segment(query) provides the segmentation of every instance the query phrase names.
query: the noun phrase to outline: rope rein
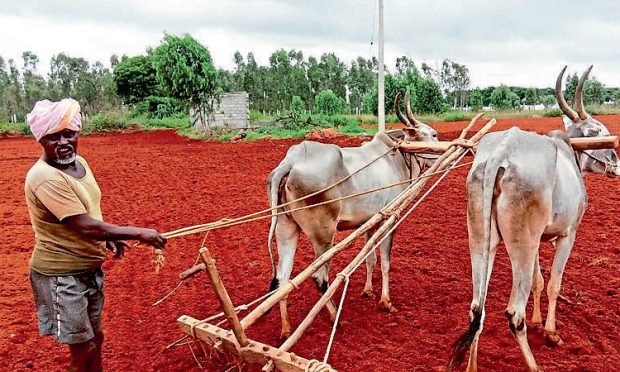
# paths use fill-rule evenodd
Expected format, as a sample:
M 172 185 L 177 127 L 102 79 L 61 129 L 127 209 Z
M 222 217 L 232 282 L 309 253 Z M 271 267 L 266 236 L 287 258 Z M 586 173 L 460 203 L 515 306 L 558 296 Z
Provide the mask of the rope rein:
M 614 173 L 618 167 L 618 165 L 613 164 L 596 156 L 585 150 L 584 151 L 580 151 L 589 157 L 605 165 L 605 168 L 604 173 L 607 174 L 614 174 Z M 580 163 L 579 160 L 578 163 Z
M 194 231 L 195 229 L 199 229 L 203 227 L 210 227 L 221 222 L 233 223 L 239 221 L 251 218 L 252 217 L 277 210 L 297 202 L 310 198 L 326 191 L 344 182 L 353 176 L 395 150 L 398 149 L 402 141 L 399 141 L 379 156 L 342 179 L 322 189 L 289 202 L 259 211 L 243 216 L 231 219 L 225 218 L 215 222 L 204 224 L 187 227 L 164 233 L 163 236 L 169 239 L 170 238 L 182 236 L 202 231 Z M 189 231 L 193 231 L 186 234 L 184 233 Z
M 456 169 L 465 165 L 457 165 L 464 157 L 468 153 L 464 152 L 452 165 L 441 172 L 443 173 L 437 181 L 418 199 L 414 205 L 410 207 L 404 215 L 395 223 L 393 227 L 383 234 L 382 238 L 377 242 L 374 245 L 369 251 L 349 273 L 338 273 L 335 277 L 343 277 L 345 281 L 339 304 L 326 351 L 324 356 L 323 363 L 327 364 L 328 357 L 331 351 L 344 301 L 347 293 L 350 277 L 366 260 L 371 254 L 373 254 L 380 244 L 392 234 L 395 230 L 421 203 L 439 184 L 448 174 L 451 170 Z M 472 147 L 468 147 L 468 151 L 473 153 Z
M 180 237 L 197 233 L 214 230 L 222 228 L 229 227 L 256 221 L 315 207 L 324 205 L 347 199 L 356 197 L 398 186 L 411 183 L 414 181 L 434 176 L 446 171 L 445 170 L 431 173 L 427 175 L 423 175 L 405 180 L 364 191 L 304 206 L 282 211 L 267 215 L 259 215 L 261 214 L 273 211 L 296 202 L 306 199 L 319 193 L 324 192 L 327 188 L 283 204 L 279 205 L 275 207 L 235 218 L 224 218 L 214 222 L 192 226 L 161 234 L 168 239 Z M 464 167 L 473 164 L 473 161 L 456 166 L 456 168 Z M 331 188 L 344 181 L 344 179 L 333 185 L 332 184 Z

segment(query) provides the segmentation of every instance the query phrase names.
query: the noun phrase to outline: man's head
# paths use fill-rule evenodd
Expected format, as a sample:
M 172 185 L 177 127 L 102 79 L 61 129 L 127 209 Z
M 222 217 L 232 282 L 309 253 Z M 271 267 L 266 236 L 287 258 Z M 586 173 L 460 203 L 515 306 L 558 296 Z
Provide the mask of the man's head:
M 72 99 L 64 99 L 58 102 L 52 102 L 48 100 L 38 101 L 35 105 L 31 113 L 27 114 L 27 122 L 34 136 L 43 147 L 46 160 L 61 165 L 70 164 L 74 162 L 77 154 L 77 142 L 79 137 L 79 133 L 82 127 L 80 109 L 79 103 Z
M 46 160 L 61 165 L 65 165 L 72 164 L 76 159 L 78 143 L 79 133 L 80 132 L 68 129 L 63 129 L 63 130 L 43 136 L 39 142 L 43 147 Z

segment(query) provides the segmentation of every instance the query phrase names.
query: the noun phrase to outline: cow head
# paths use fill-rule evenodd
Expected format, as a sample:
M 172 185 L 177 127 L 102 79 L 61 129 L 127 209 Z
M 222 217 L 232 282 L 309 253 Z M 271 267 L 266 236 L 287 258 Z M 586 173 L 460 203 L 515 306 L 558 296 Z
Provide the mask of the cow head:
M 598 137 L 609 136 L 610 132 L 604 124 L 590 116 L 585 110 L 583 99 L 583 88 L 589 74 L 593 66 L 591 65 L 583 74 L 580 79 L 576 88 L 574 100 L 576 107 L 576 111 L 569 106 L 564 98 L 562 91 L 562 79 L 567 66 L 563 68 L 556 81 L 556 86 L 555 93 L 558 104 L 564 115 L 562 117 L 565 129 L 567 133 L 571 138 L 582 137 Z M 620 176 L 620 162 L 614 149 L 602 149 L 600 150 L 593 150 L 577 151 L 577 158 L 582 172 L 590 172 L 615 176 Z
M 410 106 L 410 92 L 408 87 L 405 96 L 405 105 L 407 118 L 404 117 L 399 107 L 400 91 L 396 95 L 394 105 L 394 110 L 401 123 L 405 125 L 403 129 L 406 141 L 428 141 L 437 142 L 438 140 L 436 130 L 424 123 L 415 119 Z
M 410 92 L 408 87 L 405 96 L 405 106 L 407 118 L 404 117 L 399 107 L 400 91 L 396 95 L 394 105 L 394 110 L 399 119 L 405 126 L 403 129 L 404 137 L 404 141 L 425 141 L 438 142 L 437 133 L 435 129 L 424 123 L 415 119 L 410 106 Z M 439 155 L 431 154 L 423 154 L 419 153 L 415 154 L 415 158 L 422 162 L 418 164 L 422 170 L 426 169 L 432 166 L 439 157 Z

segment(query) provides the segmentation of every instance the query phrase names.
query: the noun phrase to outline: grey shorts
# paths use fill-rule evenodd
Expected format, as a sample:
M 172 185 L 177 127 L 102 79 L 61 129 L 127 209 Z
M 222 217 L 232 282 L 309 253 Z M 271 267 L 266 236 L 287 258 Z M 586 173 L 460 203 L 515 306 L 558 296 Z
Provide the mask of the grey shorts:
M 101 268 L 74 275 L 64 276 L 45 276 L 30 269 L 30 280 L 34 296 L 39 324 L 40 335 L 53 335 L 57 343 L 66 344 L 82 343 L 93 339 L 95 331 L 101 330 L 101 314 L 104 301 L 104 292 L 103 288 L 104 274 Z

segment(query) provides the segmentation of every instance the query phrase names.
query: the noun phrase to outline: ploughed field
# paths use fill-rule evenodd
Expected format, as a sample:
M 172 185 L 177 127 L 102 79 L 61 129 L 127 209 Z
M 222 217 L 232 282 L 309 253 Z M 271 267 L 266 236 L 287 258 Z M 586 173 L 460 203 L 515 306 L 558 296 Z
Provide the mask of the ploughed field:
M 393 247 L 391 285 L 392 301 L 399 311 L 391 315 L 380 311 L 375 301 L 360 298 L 366 273 L 364 264 L 353 276 L 329 362 L 341 371 L 368 371 L 443 370 L 452 343 L 467 327 L 469 304 L 471 300 L 471 271 L 467 242 L 465 184 L 467 169 L 455 170 L 399 228 Z M 177 136 L 171 130 L 146 133 L 95 135 L 81 138 L 79 151 L 89 162 L 102 189 L 104 218 L 112 223 L 154 227 L 163 232 L 187 226 L 250 213 L 267 207 L 265 178 L 297 140 L 268 140 L 237 144 L 195 141 Z M 158 276 L 153 270 L 151 248 L 135 247 L 121 260 L 108 260 L 105 265 L 106 283 L 104 366 L 109 371 L 144 370 L 199 370 L 187 345 L 166 350 L 166 346 L 182 336 L 175 319 L 183 313 L 200 319 L 221 311 L 204 273 L 183 283 L 175 294 L 158 306 L 151 305 L 178 284 L 178 273 L 193 265 L 203 234 L 170 240 L 165 253 L 166 265 Z M 559 331 L 565 343 L 553 349 L 545 345 L 542 333 L 531 328 L 531 299 L 528 308 L 529 341 L 539 366 L 546 370 L 620 370 L 620 180 L 588 174 L 586 182 L 590 202 L 564 275 L 562 293 L 571 303 L 559 301 L 557 315 Z M 28 277 L 28 262 L 34 242 L 23 194 L 23 179 L 41 150 L 32 138 L 0 138 L 0 239 L 0 370 L 63 370 L 68 362 L 68 351 L 48 338 L 39 337 Z M 272 274 L 266 247 L 269 219 L 209 233 L 206 240 L 234 303 L 247 303 L 267 291 Z M 501 246 L 496 259 L 487 302 L 487 315 L 479 349 L 479 365 L 482 370 L 524 370 L 521 357 L 503 314 L 510 293 L 511 273 L 507 255 Z M 322 359 L 332 325 L 324 312 L 292 351 L 309 359 Z M 289 313 L 294 327 L 301 321 L 319 296 L 310 280 L 289 297 Z M 278 307 L 248 330 L 250 337 L 275 346 L 279 342 L 280 320 Z M 544 132 L 561 127 L 561 118 L 499 120 L 496 131 L 517 124 L 523 128 Z M 293 275 L 313 260 L 313 250 L 305 237 L 300 238 Z M 208 361 L 194 348 L 206 370 L 223 371 L 232 366 L 215 352 Z M 434 123 L 442 139 L 454 139 L 465 123 Z M 541 266 L 547 284 L 553 255 L 551 243 L 541 244 Z M 362 244 L 358 241 L 353 248 L 335 259 L 331 276 L 341 270 Z M 612 133 L 620 134 L 620 116 L 602 116 Z M 363 138 L 340 137 L 329 141 L 342 145 L 357 146 Z M 375 294 L 380 294 L 380 269 L 375 267 Z M 543 317 L 546 317 L 546 291 L 543 291 Z

